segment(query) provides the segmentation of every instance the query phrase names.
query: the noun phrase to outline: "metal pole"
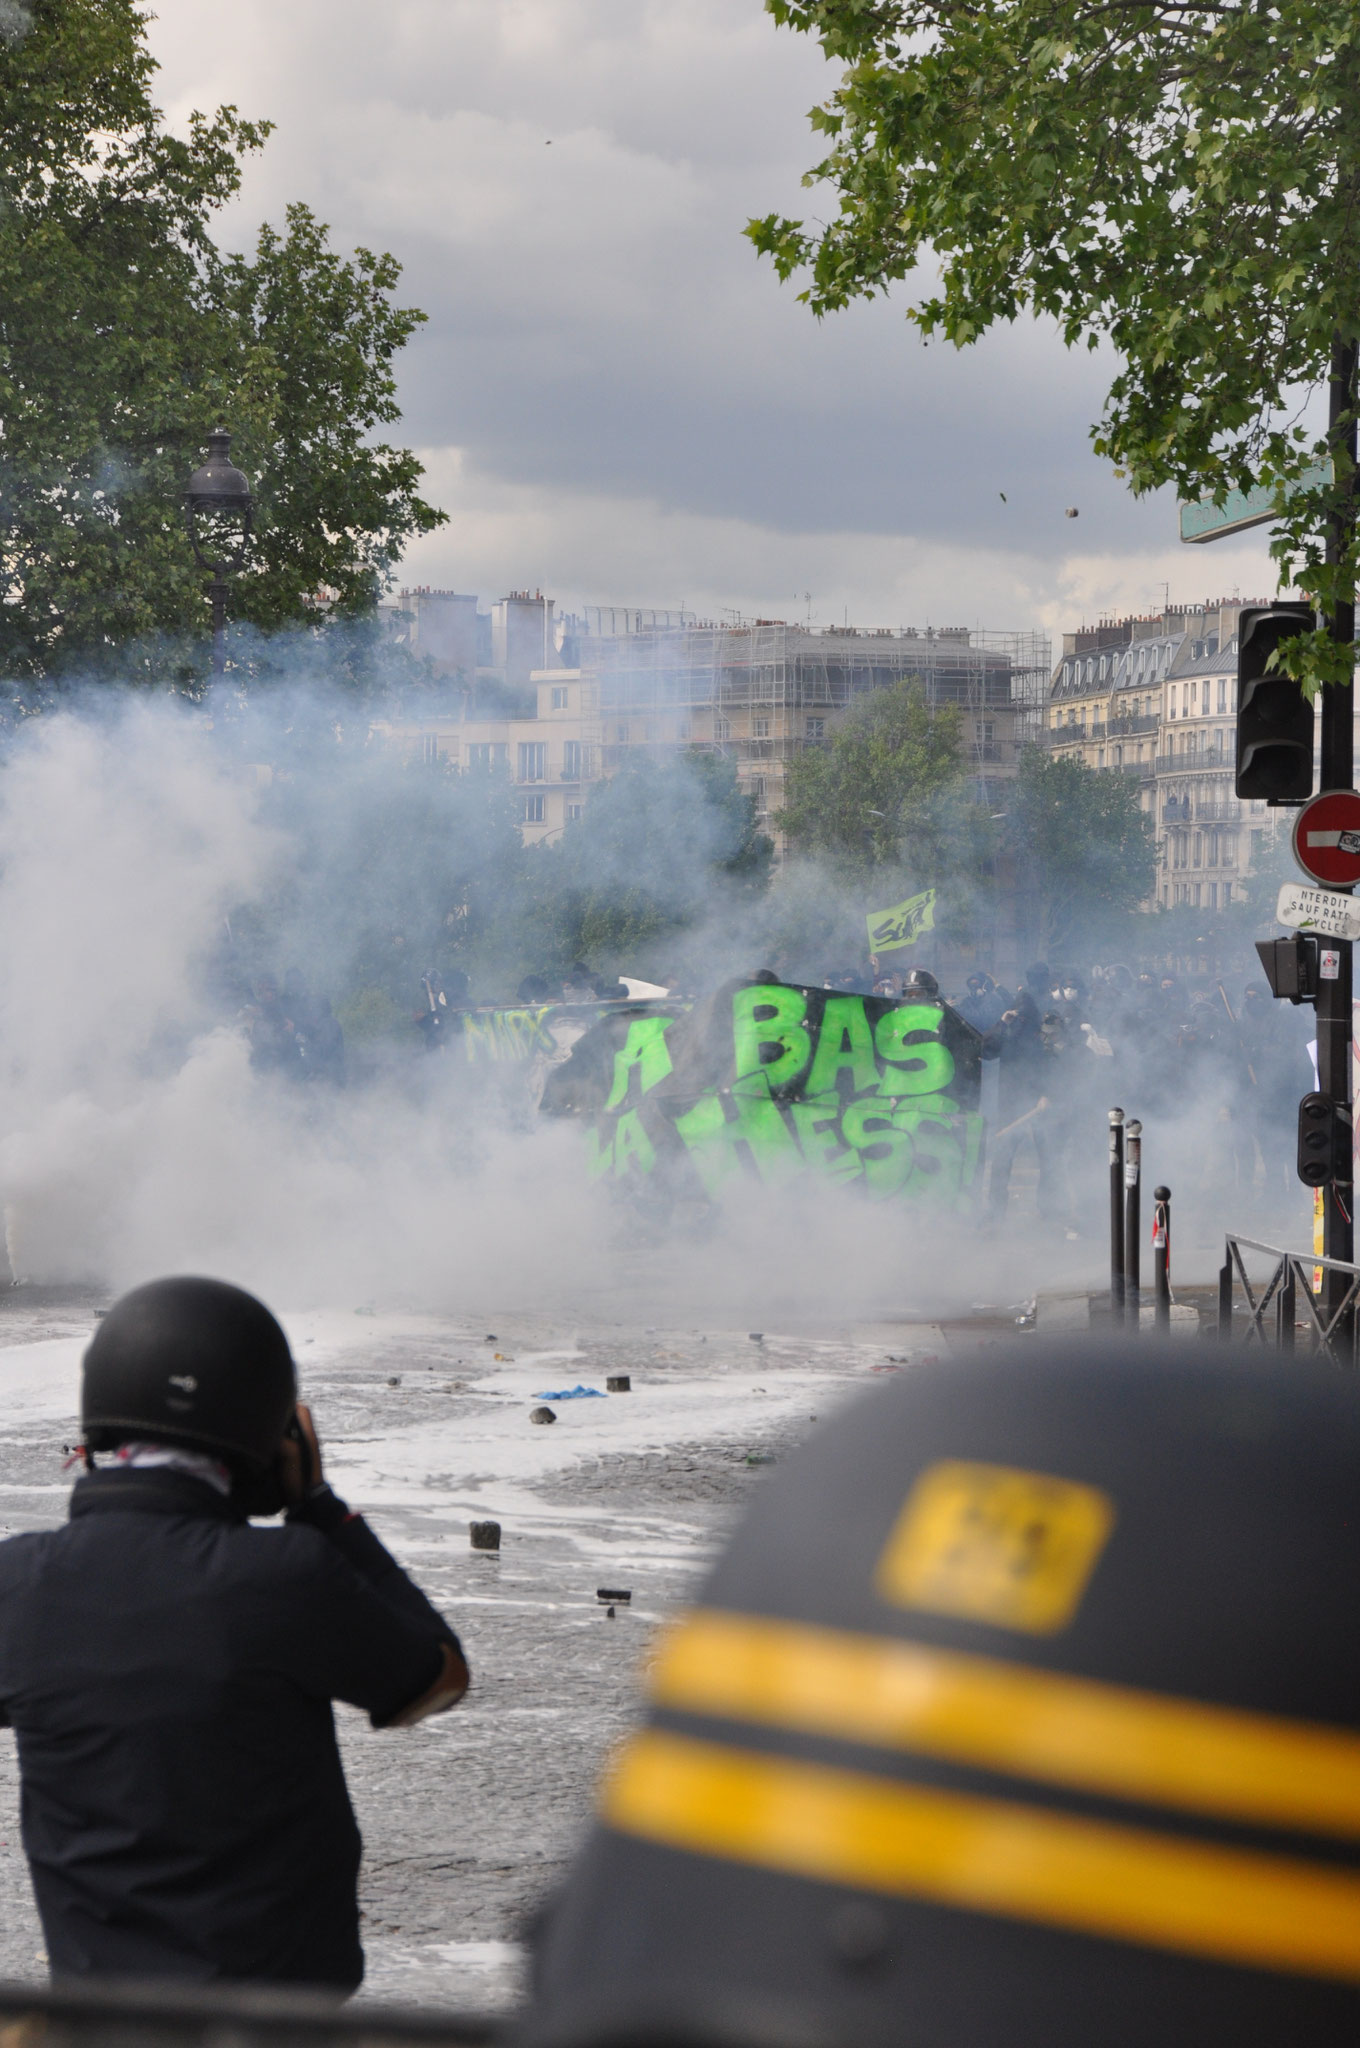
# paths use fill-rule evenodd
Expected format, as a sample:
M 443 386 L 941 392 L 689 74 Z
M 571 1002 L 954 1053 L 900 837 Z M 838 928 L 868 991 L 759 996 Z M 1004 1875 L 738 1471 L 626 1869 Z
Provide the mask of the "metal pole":
M 1110 1287 L 1112 1323 L 1117 1327 L 1123 1324 L 1125 1301 L 1124 1239 L 1124 1110 L 1117 1107 L 1109 1110 L 1110 1230 Z
M 1292 1260 L 1286 1257 L 1284 1264 L 1284 1273 L 1277 1299 L 1277 1343 L 1281 1352 L 1292 1354 L 1295 1347 L 1296 1285 L 1295 1269 Z
M 1319 1090 L 1341 1108 L 1351 1105 L 1352 945 L 1347 939 L 1324 940 L 1323 955 L 1332 954 L 1337 971 L 1319 980 L 1316 1004 Z M 1354 525 L 1353 479 L 1356 457 L 1355 389 L 1356 343 L 1336 338 L 1332 351 L 1328 432 L 1339 482 L 1348 486 L 1329 523 L 1327 561 L 1336 566 L 1348 550 Z M 1326 684 L 1321 691 L 1321 788 L 1351 789 L 1354 778 L 1353 725 L 1353 685 Z M 1347 1180 L 1324 1186 L 1324 1255 L 1350 1265 L 1354 1252 L 1352 1186 Z M 1355 636 L 1354 582 L 1334 606 L 1327 623 L 1331 637 L 1337 644 L 1352 646 Z M 1322 1295 L 1325 1317 L 1335 1316 L 1344 1298 L 1350 1276 L 1331 1267 L 1324 1268 Z M 1339 1357 L 1351 1358 L 1354 1346 L 1354 1316 L 1347 1313 L 1337 1331 Z
M 215 675 L 225 674 L 226 609 L 228 586 L 219 568 L 210 587 L 210 595 L 212 611 L 212 668 Z
M 1233 1304 L 1233 1265 L 1231 1248 L 1227 1247 L 1224 1263 L 1219 1272 L 1218 1295 L 1218 1334 L 1220 1342 L 1227 1343 L 1231 1341 Z
M 1170 1218 L 1171 1190 L 1163 1184 L 1154 1189 L 1154 1223 L 1153 1232 L 1154 1268 L 1155 1328 L 1161 1334 L 1169 1333 L 1171 1300 L 1169 1275 L 1170 1265 Z
M 1124 1221 L 1125 1322 L 1136 1331 L 1138 1326 L 1140 1306 L 1141 1121 L 1133 1119 L 1125 1126 Z

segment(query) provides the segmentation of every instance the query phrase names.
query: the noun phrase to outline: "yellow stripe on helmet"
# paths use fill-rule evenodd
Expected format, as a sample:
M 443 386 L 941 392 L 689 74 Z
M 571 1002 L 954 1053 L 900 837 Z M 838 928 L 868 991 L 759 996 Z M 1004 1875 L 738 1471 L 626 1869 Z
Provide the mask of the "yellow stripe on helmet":
M 603 1818 L 613 1829 L 669 1847 L 815 1880 L 1034 1922 L 1230 1963 L 1360 1983 L 1360 1873 L 1063 1815 L 1047 1809 L 878 1779 L 869 1775 L 761 1755 L 652 1729 L 627 1744 L 603 1788 Z

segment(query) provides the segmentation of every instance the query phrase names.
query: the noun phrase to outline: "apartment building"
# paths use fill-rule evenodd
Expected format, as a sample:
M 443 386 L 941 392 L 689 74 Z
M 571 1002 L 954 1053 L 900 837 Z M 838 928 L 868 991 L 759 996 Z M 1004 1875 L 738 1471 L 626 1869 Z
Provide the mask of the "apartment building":
M 1280 815 L 1262 802 L 1242 802 L 1234 796 L 1234 730 L 1238 618 L 1245 606 L 1268 600 L 1237 600 L 1173 607 L 1149 616 L 1108 621 L 1066 635 L 1050 689 L 1046 742 L 1058 757 L 1078 758 L 1095 770 L 1126 775 L 1136 781 L 1142 807 L 1154 820 L 1157 863 L 1155 886 L 1147 907 L 1184 905 L 1212 912 L 1230 907 L 1267 840 L 1274 842 Z
M 1016 769 L 1021 748 L 1042 726 L 1049 667 L 1049 642 L 1041 635 L 924 628 L 813 627 L 769 619 L 713 624 L 682 613 L 599 606 L 555 620 L 551 600 L 516 593 L 493 609 L 479 642 L 489 661 L 449 666 L 449 716 L 388 730 L 395 744 L 464 766 L 479 759 L 505 762 L 515 780 L 526 841 L 551 837 L 576 815 L 592 783 L 615 772 L 633 751 L 712 750 L 730 759 L 763 827 L 775 836 L 789 765 L 802 749 L 826 744 L 847 709 L 867 694 L 909 678 L 919 683 L 932 707 L 954 706 L 961 715 L 964 760 L 981 802 L 993 802 Z M 454 643 L 454 618 L 466 648 L 468 600 L 453 593 L 407 592 L 391 608 L 402 636 L 442 670 L 438 647 Z M 536 700 L 533 716 L 478 717 L 477 683 L 513 686 L 520 681 L 507 657 L 513 626 L 523 649 L 536 631 L 540 652 L 551 636 L 551 658 L 527 672 Z

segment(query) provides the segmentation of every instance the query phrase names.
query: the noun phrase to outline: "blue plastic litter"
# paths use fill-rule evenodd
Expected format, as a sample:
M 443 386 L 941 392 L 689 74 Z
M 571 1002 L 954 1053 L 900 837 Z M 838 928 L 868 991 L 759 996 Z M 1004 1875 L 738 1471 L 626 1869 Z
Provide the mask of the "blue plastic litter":
M 531 1398 L 544 1401 L 563 1401 L 584 1397 L 607 1398 L 600 1390 L 579 1384 L 573 1388 L 554 1392 L 546 1392 L 535 1394 Z

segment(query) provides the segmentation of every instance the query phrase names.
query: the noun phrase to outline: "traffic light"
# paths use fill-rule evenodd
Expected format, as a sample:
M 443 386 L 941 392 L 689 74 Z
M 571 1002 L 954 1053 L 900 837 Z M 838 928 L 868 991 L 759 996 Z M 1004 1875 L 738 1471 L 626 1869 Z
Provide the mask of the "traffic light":
M 1238 695 L 1235 792 L 1242 799 L 1303 800 L 1312 795 L 1314 714 L 1311 703 L 1303 697 L 1299 684 L 1278 669 L 1266 670 L 1272 655 L 1285 640 L 1313 630 L 1316 617 L 1311 605 L 1282 601 L 1269 607 L 1247 607 L 1240 612 L 1238 632 Z
M 1254 942 L 1273 995 L 1278 998 L 1286 998 L 1296 1005 L 1316 1000 L 1318 985 L 1319 947 L 1316 937 L 1296 932 L 1286 937 Z
M 1301 1099 L 1298 1116 L 1297 1175 L 1306 1186 L 1318 1187 L 1338 1179 L 1348 1183 L 1352 1175 L 1350 1124 L 1330 1098 L 1322 1093 L 1310 1093 Z

